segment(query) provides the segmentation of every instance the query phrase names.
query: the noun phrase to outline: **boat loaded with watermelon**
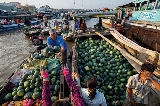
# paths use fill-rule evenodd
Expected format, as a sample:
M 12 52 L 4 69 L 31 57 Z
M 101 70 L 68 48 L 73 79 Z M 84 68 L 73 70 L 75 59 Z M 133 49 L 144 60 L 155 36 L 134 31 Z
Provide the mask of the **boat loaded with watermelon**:
M 150 62 L 158 66 L 158 63 L 157 57 L 151 57 L 153 56 L 157 56 L 157 52 L 144 48 L 135 43 L 122 35 L 113 28 L 105 28 L 105 30 L 94 29 L 89 32 L 91 33 L 85 34 L 81 33 L 74 37 L 74 44 L 72 48 L 73 53 L 72 58 L 72 67 L 69 68 L 74 72 L 78 72 L 80 76 L 81 83 L 81 87 L 86 87 L 86 80 L 89 75 L 92 75 L 96 77 L 99 91 L 103 93 L 105 96 L 108 106 L 121 106 L 125 98 L 125 94 L 126 84 L 129 77 L 139 72 L 142 63 L 148 61 L 147 55 L 150 55 Z M 51 84 L 51 88 L 52 102 L 59 99 L 65 98 L 66 92 L 64 84 L 64 76 L 60 75 L 61 68 L 59 63 L 58 58 L 55 54 L 59 51 L 59 47 L 51 48 L 46 47 L 41 54 L 36 52 L 31 54 L 31 56 L 26 59 L 17 69 L 4 83 L 1 87 L 0 94 L 0 105 L 4 106 L 12 100 L 17 105 L 22 106 L 22 101 L 27 98 L 31 98 L 35 101 L 35 105 L 41 104 L 40 103 L 42 88 L 42 79 L 40 75 L 40 68 L 41 64 L 45 69 L 48 69 L 49 73 L 49 79 Z M 160 92 L 153 88 L 150 96 L 151 96 L 150 100 L 152 100 L 150 104 L 155 103 L 159 104 L 160 98 Z M 153 75 L 159 78 L 158 76 L 160 72 L 158 67 Z M 134 55 L 127 51 L 133 51 Z M 109 33 L 105 35 L 104 32 Z M 147 56 L 142 58 L 141 56 Z
M 160 20 L 159 15 L 159 0 L 135 0 L 131 3 L 134 4 L 135 4 L 133 14 L 132 12 L 132 17 L 130 17 L 130 20 L 125 22 L 125 25 L 123 29 L 123 35 L 121 34 L 116 30 L 112 28 L 109 29 L 113 31 L 110 31 L 113 36 L 118 40 L 123 48 L 133 56 L 140 61 L 140 65 L 142 61 L 143 62 L 148 61 L 153 63 L 158 67 L 158 71 L 160 69 L 160 65 L 159 54 L 160 49 L 159 30 L 159 24 Z M 103 26 L 107 28 L 108 26 L 108 22 L 110 21 L 106 21 L 104 18 L 102 21 L 103 22 Z M 130 2 L 129 4 L 124 5 L 124 7 L 129 9 L 133 7 L 128 7 L 131 6 L 132 6 Z M 138 45 L 138 48 L 134 45 Z M 150 4 L 155 4 L 153 5 Z M 107 19 L 110 20 L 112 19 Z M 153 14 L 154 12 L 154 16 Z
M 44 69 L 48 69 L 49 74 L 49 78 L 51 86 L 51 90 L 52 100 L 53 103 L 57 99 L 60 88 L 60 73 L 61 67 L 59 63 L 58 58 L 55 56 L 58 51 L 59 53 L 59 47 L 50 48 L 46 47 L 42 52 L 42 53 L 35 52 L 30 55 L 30 57 L 29 57 L 22 62 L 22 63 L 12 75 L 1 85 L 0 94 L 0 104 L 3 106 L 9 106 L 6 104 L 9 104 L 11 100 L 15 102 L 13 103 L 17 106 L 22 106 L 22 100 L 31 98 L 35 100 L 34 106 L 39 104 L 39 99 L 41 98 L 42 86 L 42 79 L 40 75 L 40 67 L 43 67 Z

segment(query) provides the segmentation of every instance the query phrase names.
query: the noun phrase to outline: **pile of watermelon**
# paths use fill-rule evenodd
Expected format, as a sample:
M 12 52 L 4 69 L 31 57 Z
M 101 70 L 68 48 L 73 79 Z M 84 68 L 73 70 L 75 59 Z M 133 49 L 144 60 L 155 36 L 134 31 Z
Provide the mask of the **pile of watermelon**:
M 26 60 L 20 67 L 22 69 L 26 68 L 28 69 L 32 68 L 33 70 L 28 74 L 24 74 L 20 82 L 16 82 L 14 85 L 14 87 L 11 92 L 7 93 L 4 98 L 5 100 L 5 102 L 10 100 L 14 100 L 14 101 L 18 100 L 31 99 L 38 100 L 36 99 L 41 99 L 42 87 L 43 83 L 42 79 L 43 80 L 40 73 L 40 65 L 43 65 L 45 71 L 45 69 L 47 69 L 49 74 L 49 78 L 51 86 L 50 90 L 52 97 L 52 102 L 53 102 L 58 99 L 57 97 L 59 92 L 60 86 L 60 73 L 61 67 L 59 63 L 59 61 L 56 57 L 52 57 L 46 58 L 43 54 L 35 53 L 34 53 L 27 59 Z
M 98 86 L 97 89 L 104 94 L 107 102 L 108 106 L 122 106 L 123 102 L 125 98 L 126 90 L 126 84 L 129 77 L 137 73 L 136 71 L 129 63 L 121 54 L 118 50 L 109 44 L 109 43 L 102 39 L 98 37 L 94 37 L 96 38 L 79 39 L 81 38 L 77 39 L 76 40 L 78 55 L 78 68 L 80 76 L 81 84 L 82 87 L 86 87 L 86 83 L 88 76 L 92 75 L 97 78 L 97 82 Z

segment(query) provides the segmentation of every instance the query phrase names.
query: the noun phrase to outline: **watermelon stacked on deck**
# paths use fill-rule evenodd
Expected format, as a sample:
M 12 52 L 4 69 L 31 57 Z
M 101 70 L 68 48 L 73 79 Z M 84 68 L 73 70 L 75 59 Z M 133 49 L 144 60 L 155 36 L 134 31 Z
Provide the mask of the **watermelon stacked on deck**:
M 53 102 L 58 99 L 58 95 L 60 87 L 60 73 L 61 67 L 59 63 L 59 61 L 56 57 L 49 55 L 46 53 L 47 55 L 45 56 L 42 54 L 37 53 L 33 53 L 29 58 L 25 60 L 21 66 L 18 68 L 23 69 L 28 69 L 33 70 L 28 74 L 24 74 L 22 78 L 19 82 L 14 83 L 14 87 L 11 92 L 9 92 L 5 95 L 3 103 L 8 101 L 10 100 L 14 100 L 14 101 L 18 100 L 31 99 L 38 100 L 36 99 L 41 99 L 42 87 L 43 83 L 42 78 L 40 72 L 40 66 L 43 66 L 45 71 L 45 69 L 47 69 L 49 74 L 49 78 L 51 86 L 50 90 L 51 92 L 52 98 L 52 102 Z M 46 50 L 44 51 L 46 52 Z M 50 51 L 49 49 L 48 51 Z M 57 53 L 57 50 L 56 51 Z M 50 56 L 52 57 L 49 57 Z
M 125 86 L 129 77 L 134 74 L 137 73 L 136 71 L 120 53 L 117 49 L 110 45 L 109 43 L 102 39 L 98 37 L 93 38 L 89 37 L 91 38 L 81 39 L 82 38 L 76 39 L 76 40 L 78 55 L 78 69 L 80 76 L 81 81 L 81 85 L 82 87 L 86 87 L 86 82 L 89 75 L 92 75 L 96 77 L 98 82 L 98 90 L 104 94 L 108 105 L 111 106 L 122 106 L 123 101 L 125 98 L 126 91 L 126 87 Z

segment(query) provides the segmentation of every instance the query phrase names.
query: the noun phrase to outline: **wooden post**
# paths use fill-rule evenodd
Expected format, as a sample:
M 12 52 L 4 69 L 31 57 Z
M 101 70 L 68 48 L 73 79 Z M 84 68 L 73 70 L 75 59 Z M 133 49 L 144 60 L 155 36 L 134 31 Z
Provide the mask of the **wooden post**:
M 59 99 L 63 99 L 64 97 L 64 79 L 65 81 L 64 76 L 61 72 L 60 74 L 60 86 Z
M 72 56 L 72 73 L 77 72 L 78 72 L 77 63 L 77 59 L 78 59 L 76 50 L 76 46 L 74 45 L 72 48 L 73 53 Z M 71 91 L 71 104 L 74 106 L 74 103 L 72 102 L 73 100 L 72 93 Z M 72 78 L 73 80 L 75 79 L 73 78 Z
M 157 68 L 157 66 L 159 59 L 159 53 L 157 52 L 158 46 L 157 41 L 158 43 L 159 38 L 158 40 L 158 31 L 157 33 L 156 46 L 156 55 L 153 63 L 156 68 Z M 157 25 L 155 25 L 156 27 L 157 30 Z

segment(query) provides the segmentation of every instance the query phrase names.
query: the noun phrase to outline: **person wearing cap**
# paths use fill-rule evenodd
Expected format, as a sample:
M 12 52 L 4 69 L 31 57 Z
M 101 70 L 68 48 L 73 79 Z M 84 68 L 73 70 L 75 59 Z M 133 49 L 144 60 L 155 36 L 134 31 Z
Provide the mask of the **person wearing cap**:
M 56 32 L 56 30 L 54 29 L 50 29 L 49 33 L 50 35 L 47 39 L 47 43 L 48 47 L 60 46 L 59 47 L 61 48 L 59 54 L 61 56 L 60 61 L 61 65 L 64 66 L 66 65 L 67 59 L 67 45 L 63 38 L 62 37 L 57 35 Z

